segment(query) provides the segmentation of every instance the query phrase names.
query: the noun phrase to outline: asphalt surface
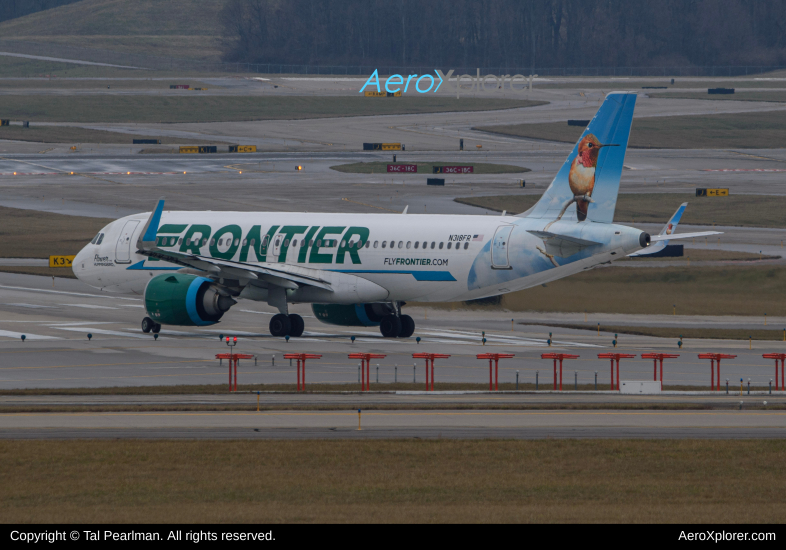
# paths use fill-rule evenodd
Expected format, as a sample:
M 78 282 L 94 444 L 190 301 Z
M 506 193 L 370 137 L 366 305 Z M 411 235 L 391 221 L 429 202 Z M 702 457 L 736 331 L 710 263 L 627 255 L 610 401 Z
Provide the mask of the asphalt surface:
M 786 436 L 786 411 L 461 411 L 411 410 L 407 411 L 368 411 L 359 416 L 355 411 L 300 411 L 141 413 L 137 412 L 57 414 L 23 413 L 2 415 L 0 438 L 13 439 L 127 438 L 293 439 L 312 438 L 497 438 L 528 439 L 557 437 L 584 438 L 781 438 Z
M 207 328 L 164 327 L 157 340 L 140 332 L 139 323 L 144 314 L 140 298 L 102 294 L 77 281 L 0 272 L 0 389 L 171 385 L 228 383 L 228 367 L 214 356 L 229 351 L 219 335 L 236 335 L 240 339 L 235 352 L 254 354 L 258 360 L 241 360 L 238 375 L 239 384 L 293 384 L 296 380 L 295 366 L 283 358 L 283 353 L 302 352 L 323 354 L 323 358 L 306 363 L 306 383 L 358 383 L 358 361 L 347 358 L 350 352 L 373 352 L 387 355 L 371 364 L 371 381 L 411 383 L 414 390 L 425 387 L 424 361 L 412 359 L 412 354 L 423 351 L 450 354 L 451 358 L 436 361 L 435 374 L 437 382 L 488 383 L 488 362 L 476 359 L 478 353 L 492 352 L 513 353 L 515 358 L 500 361 L 499 382 L 539 383 L 541 390 L 553 384 L 552 361 L 540 359 L 541 353 L 560 352 L 579 354 L 581 359 L 564 362 L 563 388 L 575 384 L 594 384 L 596 371 L 600 390 L 609 387 L 609 361 L 596 358 L 599 353 L 614 351 L 610 333 L 548 327 L 548 323 L 583 321 L 583 314 L 537 314 L 513 315 L 508 312 L 461 311 L 409 308 L 417 324 L 416 334 L 422 341 L 383 339 L 376 328 L 336 327 L 316 322 L 307 305 L 293 306 L 293 310 L 303 315 L 307 326 L 303 337 L 288 341 L 268 335 L 267 324 L 274 311 L 265 304 L 250 302 L 238 305 L 220 326 Z M 722 379 L 729 378 L 732 390 L 739 385 L 739 378 L 750 379 L 753 386 L 766 387 L 774 375 L 774 362 L 762 358 L 762 353 L 782 351 L 782 342 L 757 342 L 751 351 L 746 341 L 686 340 L 681 351 L 673 340 L 620 334 L 616 351 L 637 354 L 652 351 L 680 353 L 680 358 L 665 360 L 664 384 L 710 386 L 709 361 L 698 360 L 697 353 L 712 351 L 736 354 L 737 358 L 722 361 Z M 590 315 L 588 323 L 674 323 L 718 327 L 762 324 L 761 318 Z M 652 361 L 638 358 L 621 361 L 621 380 L 653 380 Z M 786 317 L 769 319 L 774 326 L 786 326 Z M 487 345 L 482 345 L 482 331 L 486 332 Z M 550 348 L 546 341 L 551 331 L 553 343 Z M 542 322 L 545 326 L 522 323 Z

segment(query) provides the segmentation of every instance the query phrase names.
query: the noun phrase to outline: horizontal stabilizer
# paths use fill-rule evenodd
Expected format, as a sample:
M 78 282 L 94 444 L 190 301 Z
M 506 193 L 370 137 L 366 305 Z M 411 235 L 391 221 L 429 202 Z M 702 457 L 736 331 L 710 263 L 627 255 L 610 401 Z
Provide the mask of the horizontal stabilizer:
M 536 231 L 530 230 L 529 233 L 542 239 L 546 247 L 546 253 L 557 257 L 566 258 L 575 254 L 587 247 L 598 245 L 600 243 L 577 238 L 571 236 L 561 235 L 545 231 Z
M 690 238 L 703 237 L 723 234 L 722 232 L 712 231 L 707 231 L 705 232 L 686 233 L 682 234 L 662 235 L 651 236 L 651 242 L 674 240 L 672 239 L 683 239 Z

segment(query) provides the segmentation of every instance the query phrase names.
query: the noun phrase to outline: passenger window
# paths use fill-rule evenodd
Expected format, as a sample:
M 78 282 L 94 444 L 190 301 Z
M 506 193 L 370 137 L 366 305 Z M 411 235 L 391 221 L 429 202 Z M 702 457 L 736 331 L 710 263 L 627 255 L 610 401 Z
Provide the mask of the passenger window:
M 365 248 L 369 248 L 370 244 L 370 241 L 366 241 L 365 246 Z
M 309 242 L 309 246 L 313 247 L 314 245 L 314 241 L 312 238 Z
M 262 242 L 262 246 L 267 246 L 269 242 L 269 237 L 267 236 L 265 236 Z
M 432 242 L 431 245 L 431 247 L 429 248 L 434 249 L 435 247 L 435 242 Z
M 283 243 L 283 245 L 285 248 L 289 246 L 290 241 L 289 239 L 285 239 Z
M 205 246 L 207 243 L 207 239 L 202 239 L 202 246 Z
M 410 249 L 411 245 L 411 243 L 409 240 L 406 245 L 406 248 L 409 249 Z
M 341 242 L 341 247 L 346 247 L 346 242 L 347 241 L 343 240 Z
M 250 243 L 251 244 L 249 245 L 253 247 L 255 244 L 255 239 L 251 239 Z M 244 241 L 244 247 L 245 245 L 245 239 Z
M 379 241 L 375 241 L 373 247 L 376 248 L 377 248 L 379 243 L 377 242 Z
M 414 244 L 414 248 L 417 249 L 419 248 L 419 243 L 420 245 L 419 241 L 416 241 Z
M 386 248 L 387 241 L 386 243 L 386 241 L 382 241 L 382 247 L 383 249 Z
M 316 246 L 319 248 L 321 248 L 322 241 L 321 240 L 317 240 L 316 242 Z
M 465 242 L 464 244 L 464 248 L 465 250 L 468 249 L 469 243 L 470 242 Z
M 234 239 L 234 246 L 238 246 L 239 242 L 239 239 Z
M 218 245 L 221 246 L 223 245 L 223 238 L 222 238 L 218 240 Z
M 178 241 L 177 245 L 178 243 L 178 245 L 182 245 L 182 238 L 179 238 Z
M 398 247 L 400 250 L 403 246 L 403 241 L 399 241 Z
M 452 245 L 451 241 L 450 243 L 449 241 L 447 244 L 447 249 L 451 249 Z
M 215 246 L 215 239 L 211 239 L 210 244 L 211 246 Z
M 440 250 L 443 249 L 444 243 L 440 242 L 439 244 L 439 248 Z

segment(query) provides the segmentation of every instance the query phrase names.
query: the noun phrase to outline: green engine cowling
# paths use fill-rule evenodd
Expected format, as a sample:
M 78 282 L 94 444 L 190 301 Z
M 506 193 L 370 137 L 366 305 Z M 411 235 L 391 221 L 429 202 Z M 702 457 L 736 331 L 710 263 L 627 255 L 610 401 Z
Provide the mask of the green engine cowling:
M 320 321 L 324 323 L 343 326 L 379 326 L 381 319 L 389 313 L 385 304 L 354 304 L 350 305 L 336 304 L 312 304 L 312 310 L 316 318 Z
M 169 325 L 190 326 L 208 326 L 217 323 L 228 309 L 237 302 L 230 297 L 221 295 L 217 290 L 213 281 L 207 278 L 188 274 L 175 273 L 166 275 L 160 275 L 151 279 L 146 286 L 144 296 L 147 313 L 156 323 Z

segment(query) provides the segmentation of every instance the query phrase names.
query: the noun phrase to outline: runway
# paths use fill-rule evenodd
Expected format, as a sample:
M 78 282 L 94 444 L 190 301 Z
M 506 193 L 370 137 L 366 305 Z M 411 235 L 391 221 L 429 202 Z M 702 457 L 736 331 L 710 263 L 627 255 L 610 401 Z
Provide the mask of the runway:
M 255 354 L 257 360 L 240 361 L 239 384 L 294 384 L 296 367 L 283 358 L 284 352 L 322 353 L 322 359 L 310 361 L 306 368 L 307 384 L 321 383 L 346 384 L 359 382 L 358 361 L 348 359 L 349 352 L 370 351 L 388 356 L 372 363 L 371 384 L 395 382 L 411 384 L 413 389 L 424 388 L 424 364 L 411 356 L 420 351 L 449 354 L 451 358 L 435 362 L 436 382 L 488 383 L 488 363 L 475 358 L 477 354 L 487 352 L 514 353 L 516 358 L 500 362 L 499 379 L 501 383 L 539 383 L 542 390 L 552 385 L 552 363 L 539 357 L 543 352 L 560 351 L 579 354 L 580 359 L 564 363 L 563 386 L 594 384 L 596 372 L 600 390 L 609 387 L 609 361 L 597 359 L 597 354 L 612 350 L 612 334 L 520 323 L 535 322 L 581 322 L 583 314 L 512 314 L 508 312 L 465 311 L 458 317 L 449 309 L 410 308 L 409 313 L 415 316 L 421 341 L 383 339 L 375 327 L 336 327 L 317 323 L 308 305 L 295 305 L 291 309 L 305 317 L 307 329 L 304 337 L 288 341 L 270 336 L 265 328 L 274 310 L 264 303 L 243 303 L 225 323 L 210 328 L 164 327 L 157 340 L 138 329 L 143 306 L 138 297 L 101 294 L 78 281 L 48 278 L 0 272 L 0 315 L 0 389 L 213 384 L 227 384 L 227 365 L 215 360 L 215 354 L 228 352 L 219 335 L 236 335 L 240 339 L 235 352 Z M 739 356 L 722 364 L 722 377 L 731 379 L 731 389 L 739 388 L 739 378 L 750 379 L 753 386 L 764 387 L 774 376 L 774 365 L 760 354 L 783 349 L 780 341 L 758 342 L 751 351 L 746 341 L 685 340 L 679 358 L 665 362 L 664 383 L 710 386 L 709 362 L 697 359 L 698 352 L 721 351 Z M 619 336 L 617 352 L 677 351 L 674 340 L 628 335 Z M 621 380 L 653 380 L 652 361 L 638 358 L 622 360 Z M 759 319 L 696 316 L 684 320 L 697 326 L 754 325 Z M 590 322 L 626 321 L 647 324 L 647 316 L 608 316 L 589 317 Z M 770 318 L 774 326 L 786 326 L 786 318 Z M 664 324 L 677 321 L 666 316 L 651 316 Z M 482 345 L 482 331 L 486 331 L 486 345 Z M 552 347 L 548 346 L 549 331 L 552 335 Z
M 381 438 L 473 438 L 535 439 L 546 438 L 781 438 L 786 436 L 786 411 L 447 411 L 414 410 L 410 411 L 369 411 L 362 413 L 359 430 L 357 411 L 292 411 L 181 413 L 150 413 L 6 414 L 1 417 L 0 439 L 130 438 L 244 439 Z

